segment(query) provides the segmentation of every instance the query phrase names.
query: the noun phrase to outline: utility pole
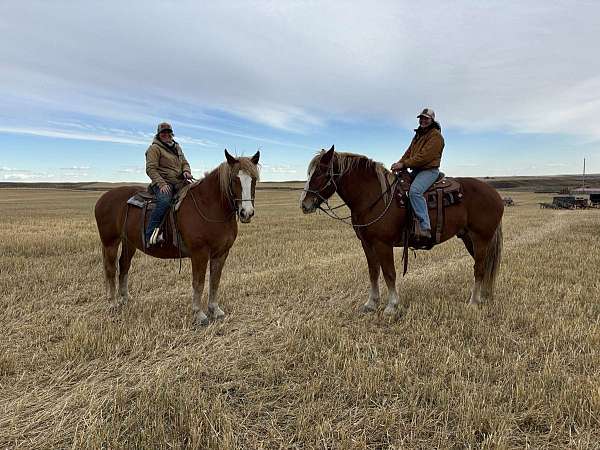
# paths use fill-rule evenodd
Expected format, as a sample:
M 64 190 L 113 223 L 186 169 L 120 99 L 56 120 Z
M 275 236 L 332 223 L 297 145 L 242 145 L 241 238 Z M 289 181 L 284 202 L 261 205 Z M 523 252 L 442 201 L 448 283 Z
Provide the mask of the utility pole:
M 584 157 L 583 164 L 583 171 L 582 184 L 582 188 L 585 188 L 585 159 Z

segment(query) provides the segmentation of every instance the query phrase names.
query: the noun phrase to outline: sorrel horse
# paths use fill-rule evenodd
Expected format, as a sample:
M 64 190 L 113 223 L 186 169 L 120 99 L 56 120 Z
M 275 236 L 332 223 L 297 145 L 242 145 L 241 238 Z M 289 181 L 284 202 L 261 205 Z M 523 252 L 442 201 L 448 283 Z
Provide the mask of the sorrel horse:
M 387 202 L 382 187 L 382 180 L 387 179 L 387 184 L 393 184 L 395 176 L 382 165 L 364 156 L 346 153 L 336 153 L 333 146 L 329 151 L 323 150 L 311 160 L 308 170 L 308 179 L 300 200 L 303 213 L 312 213 L 336 192 L 350 209 L 352 225 L 361 243 L 368 262 L 370 281 L 369 300 L 361 307 L 364 312 L 375 311 L 380 299 L 378 281 L 381 270 L 388 289 L 388 301 L 384 314 L 395 314 L 399 301 L 395 285 L 396 277 L 393 248 L 401 246 L 404 227 L 408 226 L 406 209 L 399 206 L 392 195 Z M 473 178 L 455 178 L 461 183 L 463 190 L 463 202 L 446 207 L 444 214 L 444 225 L 440 243 L 458 235 L 474 259 L 474 283 L 469 301 L 470 306 L 492 298 L 494 285 L 500 262 L 502 245 L 502 231 L 501 222 L 504 208 L 502 199 L 492 186 Z M 430 215 L 433 231 L 436 225 L 435 213 Z
M 224 264 L 237 235 L 236 214 L 243 223 L 249 223 L 254 213 L 255 186 L 259 175 L 258 166 L 260 152 L 249 158 L 232 156 L 225 150 L 226 160 L 202 179 L 190 185 L 176 213 L 176 219 L 183 243 L 192 261 L 192 279 L 193 290 L 192 307 L 195 325 L 207 325 L 209 321 L 207 313 L 215 319 L 220 319 L 225 315 L 217 303 L 217 292 Z M 144 249 L 141 232 L 143 210 L 127 204 L 127 200 L 142 189 L 138 187 L 126 186 L 112 189 L 102 195 L 95 205 L 95 215 L 103 249 L 104 271 L 109 302 L 112 307 L 117 307 L 128 301 L 128 273 L 136 249 L 158 258 L 179 258 L 181 254 L 178 248 L 173 245 Z M 206 268 L 210 260 L 208 302 L 202 302 Z M 118 292 L 120 300 L 116 299 L 115 285 L 117 253 L 120 243 L 122 248 L 118 266 L 119 270 Z

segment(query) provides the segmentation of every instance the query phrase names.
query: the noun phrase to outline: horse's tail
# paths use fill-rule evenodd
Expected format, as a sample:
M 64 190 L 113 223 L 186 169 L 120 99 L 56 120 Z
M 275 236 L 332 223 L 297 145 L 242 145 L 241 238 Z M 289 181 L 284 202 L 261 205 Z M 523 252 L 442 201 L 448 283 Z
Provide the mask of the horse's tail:
M 503 241 L 502 224 L 500 221 L 488 246 L 487 253 L 485 259 L 483 283 L 482 284 L 483 292 L 487 293 L 487 299 L 489 300 L 493 299 L 494 287 L 500 265 Z

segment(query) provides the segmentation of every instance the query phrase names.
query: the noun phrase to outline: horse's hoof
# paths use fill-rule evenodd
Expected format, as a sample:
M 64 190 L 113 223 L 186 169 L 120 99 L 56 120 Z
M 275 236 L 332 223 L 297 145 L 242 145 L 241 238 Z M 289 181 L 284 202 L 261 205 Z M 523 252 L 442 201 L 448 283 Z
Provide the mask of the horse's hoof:
M 212 317 L 216 320 L 220 320 L 224 318 L 225 316 L 225 314 L 218 306 L 214 308 L 211 308 L 209 305 L 209 312 Z
M 197 313 L 194 319 L 194 325 L 198 327 L 203 327 L 208 325 L 209 324 L 209 320 L 207 316 L 203 313 L 199 313 L 198 315 Z
M 124 303 L 120 301 L 115 301 L 111 303 L 110 303 L 108 307 L 108 313 L 111 315 L 116 315 L 120 313 L 121 313 L 122 309 L 123 309 Z
M 384 315 L 389 316 L 391 316 L 395 315 L 397 311 L 396 307 L 388 305 L 384 310 Z
M 364 304 L 359 308 L 359 312 L 367 314 L 376 311 L 376 305 Z

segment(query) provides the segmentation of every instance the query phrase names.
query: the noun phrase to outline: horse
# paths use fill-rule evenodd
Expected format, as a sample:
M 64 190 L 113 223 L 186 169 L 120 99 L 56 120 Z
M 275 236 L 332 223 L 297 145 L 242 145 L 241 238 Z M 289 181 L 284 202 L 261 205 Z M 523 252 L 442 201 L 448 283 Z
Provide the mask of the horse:
M 106 192 L 100 197 L 95 206 L 95 216 L 102 246 L 104 273 L 109 304 L 113 308 L 117 308 L 128 302 L 128 274 L 133 256 L 137 249 L 156 258 L 171 259 L 190 256 L 192 263 L 192 308 L 195 325 L 204 326 L 209 323 L 209 314 L 214 319 L 222 319 L 225 314 L 217 302 L 217 293 L 223 268 L 229 252 L 237 237 L 237 216 L 242 223 L 249 223 L 254 215 L 255 186 L 260 172 L 258 166 L 260 151 L 250 158 L 244 157 L 235 158 L 225 150 L 226 161 L 198 181 L 184 188 L 187 192 L 175 214 L 176 221 L 186 255 L 182 255 L 181 249 L 173 245 L 145 248 L 142 238 L 143 209 L 129 206 L 127 200 L 142 189 L 132 186 L 117 187 Z M 208 302 L 202 302 L 206 269 L 210 260 Z M 118 291 L 120 299 L 116 298 L 115 285 L 117 253 L 120 244 Z
M 387 196 L 383 186 L 396 184 L 396 175 L 387 170 L 383 165 L 362 155 L 336 152 L 333 145 L 328 151 L 322 150 L 310 162 L 308 168 L 308 179 L 301 195 L 300 206 L 305 214 L 313 213 L 336 192 L 349 208 L 351 213 L 351 223 L 364 251 L 367 261 L 370 280 L 369 300 L 360 308 L 364 312 L 371 312 L 377 309 L 380 297 L 378 281 L 381 270 L 388 289 L 388 302 L 383 313 L 387 315 L 396 315 L 399 300 L 396 288 L 396 274 L 393 251 L 394 247 L 406 245 L 403 241 L 403 229 L 411 225 L 407 223 L 407 210 L 397 204 L 393 195 Z M 492 298 L 502 253 L 502 219 L 504 207 L 502 199 L 496 190 L 488 184 L 473 178 L 456 178 L 462 186 L 463 193 L 462 202 L 445 207 L 443 229 L 439 244 L 455 236 L 459 237 L 474 260 L 474 281 L 468 305 L 477 305 Z M 435 211 L 431 216 L 432 230 L 436 228 Z

